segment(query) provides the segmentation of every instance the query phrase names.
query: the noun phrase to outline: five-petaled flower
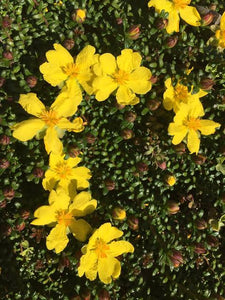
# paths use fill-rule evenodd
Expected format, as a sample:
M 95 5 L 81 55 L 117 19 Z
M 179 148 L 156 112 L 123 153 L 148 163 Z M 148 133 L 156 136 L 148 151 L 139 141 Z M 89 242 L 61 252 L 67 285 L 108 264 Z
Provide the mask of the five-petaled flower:
M 109 52 L 99 56 L 99 62 L 92 67 L 96 76 L 93 81 L 94 92 L 98 101 L 103 101 L 107 99 L 113 91 L 117 90 L 116 93 L 116 98 L 118 103 L 124 105 L 135 105 L 140 101 L 136 94 L 145 94 L 150 90 L 152 85 L 150 80 L 151 78 L 151 71 L 144 67 L 140 66 L 142 58 L 140 54 L 130 49 L 125 49 L 121 51 L 121 55 L 116 58 L 111 54 Z
M 225 48 L 225 12 L 224 12 L 221 18 L 220 23 L 220 29 L 217 30 L 215 34 L 216 37 L 218 41 L 218 46 L 222 48 L 222 49 Z
M 12 126 L 13 134 L 14 137 L 21 141 L 26 141 L 32 139 L 36 135 L 37 138 L 41 138 L 44 137 L 44 142 L 47 153 L 53 152 L 56 153 L 61 153 L 63 148 L 62 144 L 59 138 L 63 137 L 65 130 L 79 132 L 83 130 L 83 122 L 81 118 L 76 118 L 72 123 L 66 118 L 72 116 L 76 112 L 78 104 L 74 101 L 68 98 L 68 94 L 62 91 L 51 106 L 50 108 L 45 107 L 43 103 L 38 99 L 36 94 L 32 93 L 24 94 L 20 95 L 19 103 L 24 109 L 27 112 L 36 117 L 21 122 L 16 124 Z
M 191 153 L 198 153 L 200 145 L 200 132 L 204 135 L 209 135 L 214 133 L 216 128 L 220 128 L 220 124 L 215 122 L 211 120 L 203 120 L 199 118 L 205 115 L 204 110 L 202 106 L 198 105 L 197 106 L 195 102 L 191 102 L 187 104 L 184 103 L 180 105 L 180 108 L 174 118 L 174 122 L 169 124 L 168 130 L 169 134 L 174 136 L 172 142 L 175 145 L 179 144 L 187 135 L 187 147 Z
M 91 280 L 95 280 L 98 274 L 100 279 L 103 283 L 107 284 L 111 283 L 112 279 L 118 278 L 120 274 L 121 270 L 121 266 L 119 261 L 116 257 L 125 253 L 129 252 L 133 253 L 134 248 L 130 242 L 124 241 L 112 241 L 113 239 L 117 239 L 123 235 L 123 232 L 116 228 L 117 227 L 112 227 L 110 223 L 105 223 L 98 228 L 93 234 L 90 238 L 88 244 L 82 248 L 83 255 L 80 260 L 80 265 L 78 268 L 78 274 L 80 277 L 84 275 Z
M 170 34 L 174 32 L 179 32 L 179 17 L 181 17 L 184 21 L 193 26 L 200 26 L 200 22 L 201 18 L 196 8 L 188 5 L 191 3 L 191 0 L 170 0 L 172 1 L 166 0 L 151 0 L 148 2 L 148 6 L 151 7 L 153 6 L 159 13 L 163 10 L 169 14 L 168 17 L 168 24 L 166 27 L 167 32 Z
M 46 57 L 48 61 L 44 63 L 40 66 L 40 70 L 43 75 L 45 80 L 53 86 L 64 86 L 62 91 L 66 90 L 69 94 L 69 98 L 73 98 L 80 103 L 82 100 L 82 91 L 81 86 L 88 94 L 92 94 L 92 88 L 90 83 L 93 75 L 91 70 L 91 66 L 95 63 L 97 59 L 97 55 L 95 55 L 95 47 L 88 45 L 77 55 L 75 59 L 69 53 L 64 47 L 59 44 L 55 43 L 53 48 L 56 50 L 51 50 L 46 53 Z
M 97 201 L 91 198 L 90 193 L 86 192 L 82 192 L 76 195 L 72 201 L 62 188 L 56 190 L 52 190 L 49 196 L 49 205 L 45 205 L 38 208 L 34 213 L 35 220 L 30 224 L 35 225 L 55 225 L 55 226 L 47 237 L 46 244 L 49 250 L 55 249 L 56 253 L 60 252 L 65 248 L 69 241 L 67 235 L 70 231 L 76 239 L 80 241 L 85 241 L 88 235 L 92 229 L 90 225 L 83 219 L 76 219 L 91 213 L 95 210 L 97 205 Z

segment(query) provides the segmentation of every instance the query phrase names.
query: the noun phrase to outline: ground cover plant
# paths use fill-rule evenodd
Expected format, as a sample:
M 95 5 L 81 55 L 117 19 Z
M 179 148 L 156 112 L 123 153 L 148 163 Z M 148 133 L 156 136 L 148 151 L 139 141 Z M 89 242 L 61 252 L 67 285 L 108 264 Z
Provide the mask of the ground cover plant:
M 120 1 L 99 0 L 74 1 L 2 0 L 0 5 L 1 17 L 1 66 L 0 83 L 1 87 L 0 140 L 1 145 L 0 164 L 1 181 L 0 200 L 0 295 L 1 299 L 188 299 L 225 299 L 224 238 L 225 211 L 224 168 L 225 144 L 224 138 L 225 80 L 225 4 L 221 1 L 182 0 Z

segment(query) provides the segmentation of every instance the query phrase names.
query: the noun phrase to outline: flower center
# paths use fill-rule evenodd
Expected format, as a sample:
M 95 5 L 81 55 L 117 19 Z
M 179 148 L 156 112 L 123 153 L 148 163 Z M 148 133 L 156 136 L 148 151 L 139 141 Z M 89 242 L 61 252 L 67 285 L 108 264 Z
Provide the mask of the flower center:
M 66 227 L 70 225 L 73 219 L 73 218 L 72 214 L 66 211 L 66 210 L 62 210 L 57 212 L 57 218 L 56 216 L 58 223 L 58 224 L 66 226 Z
M 94 248 L 94 250 L 96 253 L 99 259 L 100 258 L 106 258 L 107 256 L 106 251 L 110 249 L 108 245 L 107 245 L 103 239 L 99 238 L 96 241 Z
M 75 63 L 71 63 L 67 64 L 68 65 L 62 67 L 62 71 L 67 75 L 73 77 L 77 77 L 77 76 L 79 73 L 79 69 Z
M 114 81 L 120 85 L 125 85 L 129 79 L 129 74 L 122 70 L 118 70 L 117 72 L 113 74 L 113 77 Z
M 66 179 L 71 176 L 71 171 L 72 171 L 71 167 L 68 166 L 66 162 L 66 161 L 62 162 L 57 163 L 54 169 L 55 173 L 57 173 L 57 174 L 60 178 L 61 179 Z
M 176 101 L 181 102 L 187 103 L 188 97 L 188 89 L 187 87 L 183 85 L 178 83 L 175 88 L 175 95 Z
M 182 9 L 186 7 L 186 6 L 190 4 L 191 0 L 173 0 L 173 2 L 175 9 Z
M 57 113 L 53 110 L 49 109 L 51 110 L 45 110 L 41 113 L 40 118 L 45 122 L 47 126 L 53 127 L 59 122 L 59 118 L 57 117 Z
M 196 131 L 201 127 L 200 123 L 200 119 L 196 119 L 196 118 L 191 117 L 187 119 L 184 123 L 184 125 L 188 127 L 190 129 L 192 129 Z

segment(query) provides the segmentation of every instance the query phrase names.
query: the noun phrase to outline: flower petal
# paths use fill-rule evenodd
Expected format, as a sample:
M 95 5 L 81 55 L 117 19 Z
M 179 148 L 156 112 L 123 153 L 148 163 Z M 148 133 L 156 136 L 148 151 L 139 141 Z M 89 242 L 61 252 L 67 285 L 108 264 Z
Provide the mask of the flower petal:
M 75 220 L 72 220 L 70 225 L 69 226 L 70 230 L 75 238 L 80 241 L 84 242 L 87 238 L 88 234 L 92 231 L 92 227 L 86 221 L 82 219 L 77 220 L 73 219 Z
M 200 144 L 200 139 L 199 139 L 197 131 L 196 131 L 192 129 L 190 129 L 188 133 L 187 140 L 187 146 L 191 154 L 194 153 L 196 153 L 197 154 L 199 150 Z
M 220 22 L 220 29 L 221 31 L 225 31 L 225 11 L 222 15 Z
M 66 193 L 64 189 L 58 188 L 56 190 L 52 190 L 50 193 L 49 198 L 49 203 L 52 208 L 55 212 L 61 210 L 67 210 L 69 206 L 70 202 L 70 197 Z
M 118 103 L 122 105 L 134 105 L 138 103 L 139 103 L 139 99 L 140 98 L 136 97 L 135 93 L 132 92 L 129 88 L 124 86 L 120 86 L 117 91 L 116 94 L 116 98 Z
M 216 128 L 219 128 L 221 125 L 220 124 L 215 122 L 211 120 L 200 120 L 200 125 L 199 129 L 203 135 L 209 135 L 215 133 Z
M 54 127 L 49 127 L 46 131 L 46 133 L 44 137 L 45 148 L 48 154 L 51 152 L 56 153 L 62 153 L 63 148 L 63 144 L 62 143 L 58 137 L 57 132 Z
M 172 110 L 174 107 L 175 98 L 174 97 L 174 88 L 171 83 L 171 78 L 168 78 L 165 83 L 166 88 L 167 88 L 163 95 L 163 105 L 166 110 Z
M 105 53 L 99 57 L 100 66 L 102 70 L 103 74 L 113 74 L 116 70 L 116 61 L 115 57 L 111 54 L 109 53 Z
M 118 85 L 111 77 L 107 76 L 102 76 L 94 79 L 93 83 L 94 93 L 96 94 L 95 96 L 98 101 L 103 101 L 107 99 L 110 95 L 118 86 Z
M 152 0 L 148 2 L 148 7 L 153 7 L 151 6 L 155 7 L 155 9 L 159 12 L 161 12 L 163 10 L 167 12 L 169 12 L 171 10 L 172 4 L 170 1 L 166 0 Z
M 101 259 L 99 259 L 98 264 L 98 270 L 99 278 L 103 283 L 107 284 L 111 283 L 113 277 L 114 278 L 118 278 L 120 274 L 121 270 L 121 266 L 119 261 L 115 258 L 110 256 L 109 257 Z
M 97 205 L 97 201 L 94 199 L 92 199 L 91 194 L 88 192 L 80 192 L 80 193 L 76 195 L 72 203 L 69 208 L 69 210 L 72 214 L 74 216 L 78 217 L 85 216 L 91 213 L 96 209 Z
M 52 229 L 50 233 L 47 237 L 46 242 L 47 249 L 51 250 L 54 249 L 56 253 L 59 253 L 64 250 L 67 245 L 69 241 L 69 240 L 66 234 L 66 226 L 58 224 L 57 224 L 55 228 Z
M 55 215 L 55 211 L 53 207 L 49 206 L 42 206 L 35 210 L 34 215 L 34 217 L 37 218 L 30 223 L 33 225 L 46 225 L 57 221 Z
M 187 6 L 184 8 L 179 9 L 180 17 L 187 23 L 193 26 L 200 26 L 200 22 L 201 18 L 196 8 L 191 6 Z
M 51 171 L 53 170 L 50 170 L 50 169 L 45 172 L 45 177 L 42 182 L 43 187 L 46 191 L 47 190 L 51 191 L 56 185 L 56 184 L 59 180 L 56 176 L 55 172 Z
M 139 67 L 133 71 L 130 75 L 129 80 L 127 83 L 128 86 L 134 93 L 143 94 L 147 93 L 151 88 L 152 85 L 150 80 L 152 75 L 150 70 L 144 67 Z
M 169 12 L 168 21 L 168 25 L 166 27 L 166 31 L 170 34 L 174 32 L 175 30 L 175 32 L 179 32 L 179 15 L 177 10 L 172 10 Z
M 92 281 L 96 279 L 97 273 L 97 265 L 98 259 L 96 254 L 92 251 L 93 252 L 88 252 L 80 258 L 80 265 L 78 268 L 78 276 L 81 277 L 85 274 L 85 275 L 88 279 Z
M 79 68 L 83 68 L 81 69 L 87 68 L 94 64 L 96 60 L 95 59 L 94 55 L 95 51 L 95 48 L 93 46 L 89 45 L 83 48 L 83 49 L 77 56 L 75 61 Z
M 168 131 L 169 135 L 174 135 L 172 142 L 175 145 L 179 144 L 184 139 L 187 134 L 188 130 L 185 126 L 174 123 L 170 123 L 169 126 Z
M 116 257 L 124 253 L 128 253 L 129 252 L 133 253 L 134 252 L 134 248 L 132 244 L 126 241 L 114 241 L 109 244 L 110 250 L 109 250 L 110 255 Z
M 75 187 L 79 190 L 82 189 L 86 189 L 89 185 L 88 179 L 92 178 L 91 177 L 91 174 L 89 169 L 85 167 L 77 167 L 72 170 L 72 178 L 77 180 L 76 181 L 77 187 Z
M 117 64 L 119 69 L 129 73 L 135 69 L 139 67 L 142 59 L 140 54 L 137 52 L 133 52 L 133 50 L 131 49 L 125 49 L 121 51 L 121 56 L 120 54 L 117 58 Z
M 39 117 L 43 110 L 45 110 L 45 108 L 44 104 L 40 101 L 35 93 L 30 93 L 26 94 L 21 94 L 18 102 L 23 108 L 26 112 L 33 115 L 37 117 Z
M 13 131 L 13 137 L 21 141 L 26 141 L 31 139 L 40 131 L 45 128 L 45 122 L 41 121 L 43 120 L 33 118 L 33 119 L 26 120 L 16 124 L 11 127 L 11 128 Z

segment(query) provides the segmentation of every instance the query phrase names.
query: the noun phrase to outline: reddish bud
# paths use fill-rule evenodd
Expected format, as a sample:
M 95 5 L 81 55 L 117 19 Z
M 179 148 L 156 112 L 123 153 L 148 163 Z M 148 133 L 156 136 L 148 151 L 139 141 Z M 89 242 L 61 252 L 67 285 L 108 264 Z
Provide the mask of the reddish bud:
M 168 201 L 167 206 L 167 207 L 169 214 L 172 214 L 170 215 L 178 213 L 180 209 L 179 204 L 177 202 L 170 200 L 172 201 Z
M 147 101 L 147 106 L 149 110 L 154 111 L 158 109 L 161 104 L 161 101 L 155 99 L 151 99 Z
M 26 80 L 27 83 L 30 88 L 34 88 L 36 86 L 37 82 L 37 77 L 32 75 L 30 76 L 28 76 Z
M 10 28 L 12 21 L 8 16 L 5 16 L 2 21 L 2 27 L 5 28 Z
M 194 252 L 198 254 L 205 254 L 206 252 L 206 250 L 203 244 L 199 243 L 196 243 L 195 245 Z
M 178 39 L 178 36 L 170 36 L 167 40 L 167 45 L 169 48 L 173 48 L 177 43 Z
M 86 135 L 86 140 L 88 144 L 92 144 L 95 143 L 96 138 L 93 134 L 89 133 Z
M 181 252 L 176 250 L 172 250 L 172 252 L 169 257 L 174 267 L 176 268 L 180 266 L 180 264 L 183 264 L 183 259 L 182 254 Z
M 10 142 L 10 137 L 6 135 L 1 135 L 0 138 L 0 144 L 4 145 L 5 146 L 9 144 Z
M 133 216 L 132 216 L 128 218 L 128 226 L 133 230 L 138 230 L 139 226 L 139 221 L 137 217 Z
M 199 155 L 194 155 L 192 156 L 192 160 L 198 165 L 202 165 L 206 160 L 208 158 L 202 155 L 198 154 Z
M 44 175 L 44 170 L 38 167 L 36 167 L 35 169 L 34 167 L 33 173 L 34 177 L 38 178 L 42 178 Z
M 5 199 L 10 200 L 12 200 L 13 199 L 15 195 L 15 190 L 14 192 L 13 188 L 7 187 L 9 188 L 4 189 L 3 194 L 5 198 Z
M 128 32 L 128 37 L 132 40 L 137 40 L 139 37 L 141 33 L 140 30 L 140 25 L 135 25 L 131 26 Z
M 105 181 L 105 185 L 108 191 L 109 190 L 110 191 L 115 189 L 115 182 L 114 181 L 110 179 L 106 179 Z
M 211 12 L 208 13 L 202 17 L 203 25 L 207 26 L 207 25 L 211 24 L 214 18 L 214 14 Z
M 6 200 L 4 200 L 0 202 L 0 208 L 5 208 L 7 204 Z
M 124 129 L 121 133 L 121 135 L 125 141 L 126 140 L 131 139 L 133 136 L 133 131 L 130 129 Z
M 5 159 L 1 159 L 0 162 L 0 168 L 3 169 L 7 169 L 10 165 L 9 161 Z
M 167 166 L 165 161 L 163 162 L 157 162 L 157 166 L 162 170 L 166 170 Z
M 0 87 L 2 87 L 3 86 L 5 82 L 5 78 L 1 77 L 0 78 Z
M 123 23 L 123 19 L 121 18 L 117 18 L 116 21 L 118 25 L 124 24 Z
M 215 84 L 214 80 L 210 78 L 205 78 L 201 80 L 200 85 L 203 90 L 211 90 Z
M 75 45 L 75 41 L 72 39 L 66 39 L 65 41 L 64 39 L 63 45 L 67 50 L 71 50 L 74 46 Z
M 144 172 L 148 171 L 148 165 L 147 164 L 143 162 L 139 162 L 136 167 L 139 172 Z
M 80 155 L 81 152 L 79 148 L 75 145 L 70 145 L 68 151 L 68 153 L 70 157 L 74 158 Z
M 11 51 L 7 51 L 3 52 L 3 58 L 10 60 L 11 60 L 13 59 L 13 55 Z
M 158 81 L 158 76 L 152 76 L 150 79 L 151 83 L 154 84 Z
M 128 112 L 126 112 L 125 115 L 125 120 L 131 123 L 135 121 L 137 116 L 134 112 L 130 111 Z
M 30 211 L 26 210 L 24 210 L 23 212 L 22 210 L 21 217 L 24 221 L 25 220 L 28 219 L 30 215 Z
M 207 222 L 203 219 L 198 219 L 196 222 L 196 228 L 200 230 L 203 230 L 207 228 Z
M 16 230 L 20 232 L 23 230 L 24 230 L 25 226 L 25 222 L 22 221 L 22 222 L 16 225 Z
M 156 27 L 160 30 L 164 29 L 168 24 L 168 20 L 167 19 L 159 18 L 156 23 Z
M 101 289 L 98 293 L 98 299 L 101 300 L 110 300 L 111 299 L 110 296 L 109 292 L 105 289 Z

